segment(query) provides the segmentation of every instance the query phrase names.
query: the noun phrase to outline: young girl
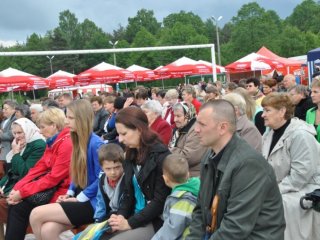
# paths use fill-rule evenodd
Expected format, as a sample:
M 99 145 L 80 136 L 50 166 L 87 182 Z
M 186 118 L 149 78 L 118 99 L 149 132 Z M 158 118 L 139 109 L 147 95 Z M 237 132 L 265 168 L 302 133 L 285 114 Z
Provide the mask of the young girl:
M 64 195 L 59 196 L 57 203 L 41 206 L 34 209 L 31 214 L 30 221 L 33 231 L 37 239 L 55 240 L 59 238 L 60 233 L 74 226 L 78 226 L 94 222 L 93 216 L 95 211 L 97 190 L 98 190 L 99 174 L 101 170 L 98 159 L 98 149 L 103 143 L 97 135 L 93 133 L 93 121 L 94 115 L 93 110 L 90 104 L 87 100 L 76 100 L 67 106 L 67 124 L 70 130 L 73 147 L 71 162 L 71 177 L 72 181 L 69 188 L 68 192 Z

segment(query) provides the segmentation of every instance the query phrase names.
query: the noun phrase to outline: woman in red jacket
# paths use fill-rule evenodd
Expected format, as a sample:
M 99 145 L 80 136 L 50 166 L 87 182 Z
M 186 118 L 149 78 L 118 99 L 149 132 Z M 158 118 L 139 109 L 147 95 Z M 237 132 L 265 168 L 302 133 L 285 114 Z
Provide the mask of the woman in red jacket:
M 170 124 L 161 117 L 162 109 L 162 107 L 160 103 L 156 100 L 150 100 L 141 106 L 141 108 L 146 115 L 147 115 L 149 127 L 155 132 L 159 135 L 160 138 L 165 145 L 168 145 L 170 140 L 172 136 L 172 130 Z
M 29 221 L 29 216 L 33 208 L 38 206 L 25 199 L 44 190 L 52 188 L 58 185 L 58 188 L 50 202 L 55 202 L 58 196 L 66 193 L 70 184 L 69 171 L 72 148 L 72 143 L 70 137 L 70 132 L 68 128 L 65 128 L 65 115 L 63 111 L 57 108 L 50 108 L 41 113 L 39 120 L 41 134 L 46 138 L 47 146 L 44 154 L 34 167 L 30 169 L 27 175 L 18 182 L 8 196 L 7 200 L 9 205 L 6 233 L 5 239 L 10 240 L 24 240 L 26 231 Z M 40 176 L 42 176 L 37 180 L 33 180 Z

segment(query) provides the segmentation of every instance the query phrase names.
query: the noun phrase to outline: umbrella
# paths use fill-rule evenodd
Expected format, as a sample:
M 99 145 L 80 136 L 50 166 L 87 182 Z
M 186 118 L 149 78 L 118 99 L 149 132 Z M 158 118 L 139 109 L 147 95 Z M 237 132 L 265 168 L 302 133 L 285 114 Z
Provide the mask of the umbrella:
M 235 62 L 228 65 L 224 68 L 229 72 L 233 73 L 242 72 L 247 72 L 254 71 L 267 70 L 284 67 L 284 65 L 278 61 L 270 59 L 259 54 L 255 53 L 252 53 L 240 59 Z
M 70 87 L 74 86 L 74 81 L 73 79 L 76 75 L 60 70 L 55 73 L 47 77 L 47 79 L 49 83 L 49 88 L 52 89 L 61 88 Z
M 136 65 L 132 65 L 126 69 L 130 71 L 135 75 L 135 81 L 140 82 L 147 81 L 151 81 L 156 80 L 161 78 L 157 75 L 155 73 L 153 70 Z
M 183 57 L 163 67 L 156 69 L 155 72 L 160 75 L 168 75 L 172 78 L 179 78 L 184 77 L 187 75 L 204 74 L 208 74 L 212 73 L 212 68 L 204 64 L 194 60 L 186 57 Z
M 225 68 L 223 66 L 217 65 L 216 66 L 216 71 L 217 73 L 221 73 L 226 72 Z M 202 60 L 198 60 L 199 63 L 206 65 L 211 68 L 211 72 L 212 70 L 212 63 L 207 61 Z
M 116 83 L 122 80 L 134 80 L 135 77 L 133 73 L 127 70 L 104 62 L 101 63 L 81 73 L 74 77 L 75 83 L 79 83 L 81 85 L 88 85 L 88 83 L 93 84 L 109 84 Z
M 47 88 L 48 86 L 45 79 L 25 72 L 12 68 L 8 68 L 0 72 L 0 87 L 10 87 L 15 90 L 19 90 L 28 91 L 43 88 Z

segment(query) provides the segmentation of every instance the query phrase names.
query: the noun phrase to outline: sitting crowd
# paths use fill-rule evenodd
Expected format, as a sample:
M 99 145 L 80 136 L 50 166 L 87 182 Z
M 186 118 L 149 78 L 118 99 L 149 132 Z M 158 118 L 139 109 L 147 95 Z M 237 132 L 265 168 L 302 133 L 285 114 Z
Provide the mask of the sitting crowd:
M 72 230 L 74 239 L 153 240 L 170 239 L 269 239 L 320 239 L 320 232 L 316 226 L 320 223 L 320 214 L 311 208 L 306 210 L 300 207 L 300 197 L 320 187 L 320 123 L 320 79 L 314 78 L 311 87 L 311 94 L 302 86 L 293 84 L 292 76 L 287 75 L 282 83 L 274 79 L 249 79 L 228 85 L 224 88 L 219 82 L 195 86 L 187 85 L 180 89 L 161 90 L 153 89 L 150 93 L 145 87 L 137 87 L 134 92 L 120 96 L 116 94 L 105 93 L 86 99 L 73 100 L 71 95 L 64 93 L 55 100 L 45 98 L 41 104 L 19 105 L 13 100 L 4 100 L 0 136 L 1 145 L 0 164 L 0 239 L 15 240 L 24 239 L 29 228 L 37 240 L 59 239 L 65 231 Z

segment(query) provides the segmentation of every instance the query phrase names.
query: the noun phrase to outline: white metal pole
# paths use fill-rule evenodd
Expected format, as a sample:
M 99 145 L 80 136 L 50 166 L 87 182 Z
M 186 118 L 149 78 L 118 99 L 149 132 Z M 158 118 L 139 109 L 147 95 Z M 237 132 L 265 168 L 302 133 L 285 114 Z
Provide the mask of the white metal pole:
M 212 66 L 212 71 L 213 69 L 212 74 L 213 78 L 213 82 L 216 82 L 217 80 L 217 76 L 216 72 L 217 74 L 216 68 L 216 64 L 215 53 L 214 44 L 211 48 L 211 52 Z

